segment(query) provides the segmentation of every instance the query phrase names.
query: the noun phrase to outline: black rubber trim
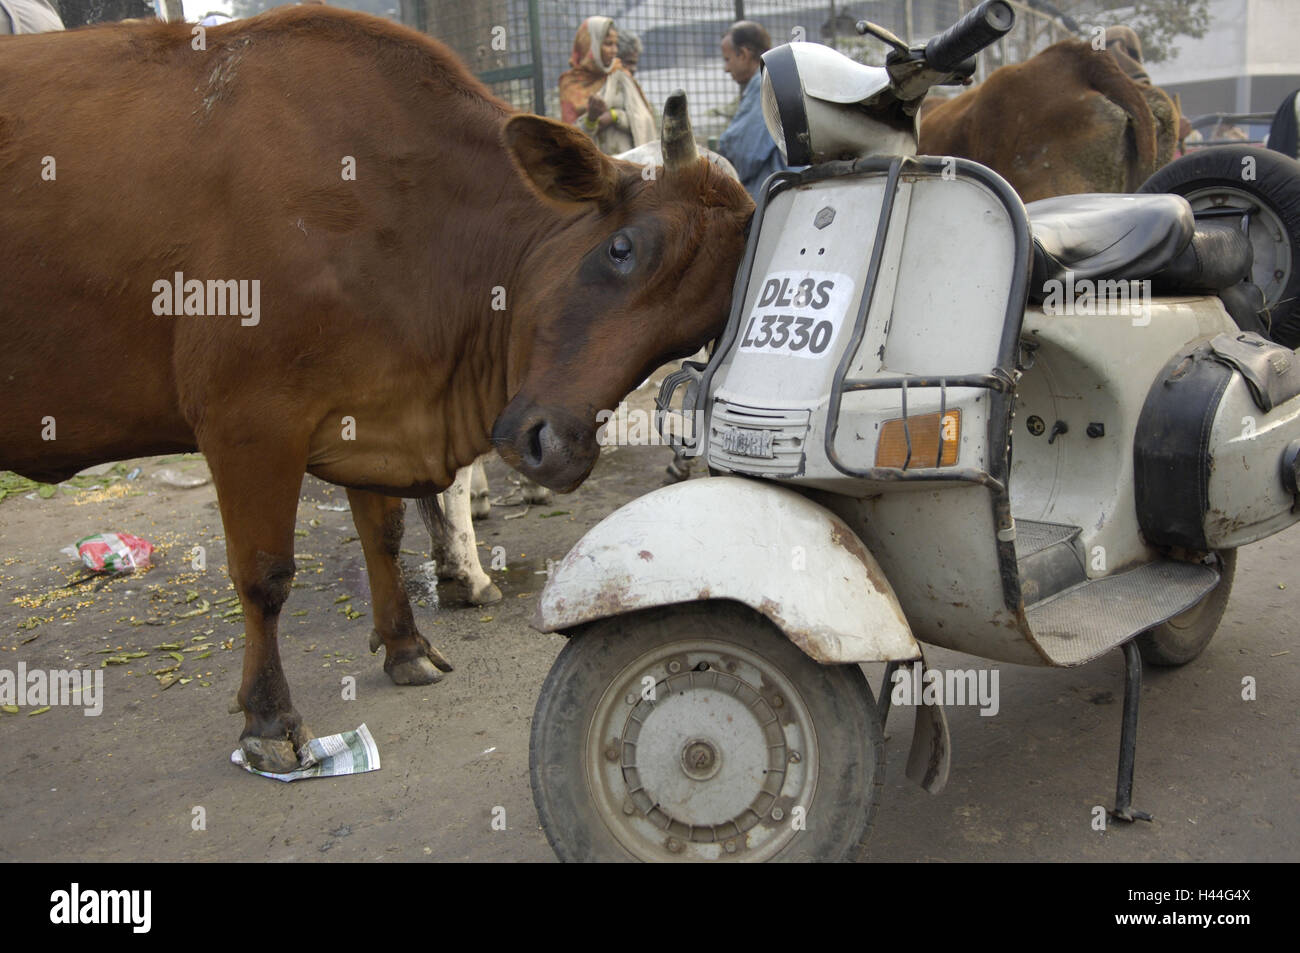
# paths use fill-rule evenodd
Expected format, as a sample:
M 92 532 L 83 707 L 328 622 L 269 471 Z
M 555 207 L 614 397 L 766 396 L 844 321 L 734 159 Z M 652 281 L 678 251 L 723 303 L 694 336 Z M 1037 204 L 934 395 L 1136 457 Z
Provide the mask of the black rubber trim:
M 1134 438 L 1134 474 L 1137 515 L 1142 532 L 1151 544 L 1208 550 L 1203 520 L 1209 507 L 1210 453 L 1208 444 L 1212 425 L 1224 392 L 1235 371 L 1215 358 L 1208 341 L 1183 348 L 1161 371 L 1151 387 L 1138 420 Z
M 788 43 L 768 51 L 762 57 L 765 71 L 773 87 L 785 140 L 787 165 L 795 166 L 808 165 L 813 161 L 804 96 L 793 51 Z

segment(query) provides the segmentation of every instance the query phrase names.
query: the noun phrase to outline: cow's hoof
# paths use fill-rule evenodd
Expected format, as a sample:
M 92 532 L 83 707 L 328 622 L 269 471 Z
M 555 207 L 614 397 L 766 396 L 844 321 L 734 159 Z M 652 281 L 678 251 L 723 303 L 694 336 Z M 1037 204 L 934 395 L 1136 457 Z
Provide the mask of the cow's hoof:
M 553 500 L 553 494 L 551 490 L 543 486 L 525 480 L 522 485 L 522 499 L 529 504 L 550 504 Z
M 471 499 L 471 517 L 475 520 L 480 520 L 488 518 L 492 509 L 488 492 L 473 493 Z
M 299 760 L 294 744 L 285 738 L 272 739 L 251 736 L 241 739 L 240 744 L 247 763 L 256 770 L 277 774 L 287 774 L 299 768 Z
M 683 463 L 675 458 L 666 468 L 663 484 L 665 486 L 670 486 L 689 479 L 691 475 L 691 467 L 689 462 Z
M 503 595 L 499 588 L 493 583 L 489 581 L 476 591 L 473 586 L 469 586 L 469 602 L 476 606 L 483 606 L 499 602 L 503 599 Z
M 398 663 L 386 669 L 393 682 L 398 685 L 424 685 L 436 683 L 444 677 L 442 672 L 438 670 L 428 658 L 421 656 Z

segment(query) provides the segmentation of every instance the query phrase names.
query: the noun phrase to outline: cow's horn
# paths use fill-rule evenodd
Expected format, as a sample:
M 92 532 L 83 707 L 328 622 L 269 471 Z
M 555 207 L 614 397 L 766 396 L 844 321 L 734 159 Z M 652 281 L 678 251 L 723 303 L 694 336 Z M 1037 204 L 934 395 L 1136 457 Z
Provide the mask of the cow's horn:
M 665 173 L 671 174 L 695 162 L 699 156 L 688 113 L 685 92 L 679 89 L 669 96 L 665 105 L 661 131 L 661 141 L 664 159 Z

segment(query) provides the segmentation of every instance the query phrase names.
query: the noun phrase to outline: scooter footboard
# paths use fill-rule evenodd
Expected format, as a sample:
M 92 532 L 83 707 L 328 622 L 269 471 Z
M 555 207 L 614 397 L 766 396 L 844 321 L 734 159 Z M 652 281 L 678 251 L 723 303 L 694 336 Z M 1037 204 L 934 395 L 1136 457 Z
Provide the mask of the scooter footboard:
M 917 659 L 921 653 L 893 590 L 873 556 L 846 522 L 794 491 L 771 482 L 719 476 L 663 488 L 631 501 L 591 529 L 553 570 L 532 623 L 540 632 L 566 631 L 584 623 L 641 609 L 712 599 L 730 599 L 744 603 L 768 618 L 809 657 L 826 664 Z
M 1300 468 L 1300 355 L 1252 333 L 1226 334 L 1188 346 L 1161 371 L 1148 394 L 1135 432 L 1134 459 L 1136 499 L 1141 530 L 1151 543 L 1201 550 L 1231 549 L 1270 536 L 1300 520 L 1300 496 L 1297 492 L 1297 473 Z

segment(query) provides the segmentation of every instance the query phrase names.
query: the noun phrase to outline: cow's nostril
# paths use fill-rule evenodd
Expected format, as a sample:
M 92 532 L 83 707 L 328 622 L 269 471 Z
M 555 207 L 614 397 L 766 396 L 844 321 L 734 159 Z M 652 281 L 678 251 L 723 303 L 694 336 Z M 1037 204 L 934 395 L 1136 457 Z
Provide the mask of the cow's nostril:
M 527 431 L 524 452 L 524 461 L 528 466 L 539 467 L 543 459 L 543 453 L 541 435 L 545 426 L 545 422 L 538 422 Z

